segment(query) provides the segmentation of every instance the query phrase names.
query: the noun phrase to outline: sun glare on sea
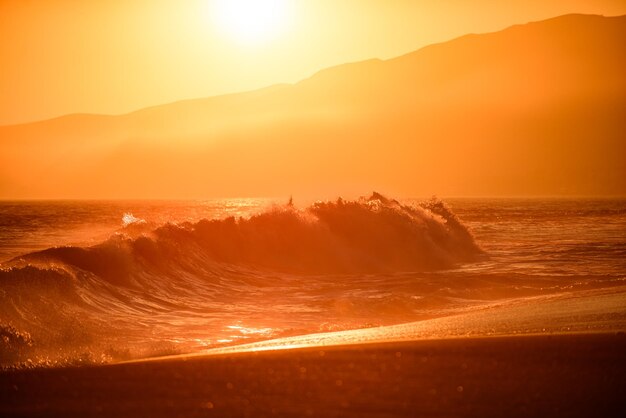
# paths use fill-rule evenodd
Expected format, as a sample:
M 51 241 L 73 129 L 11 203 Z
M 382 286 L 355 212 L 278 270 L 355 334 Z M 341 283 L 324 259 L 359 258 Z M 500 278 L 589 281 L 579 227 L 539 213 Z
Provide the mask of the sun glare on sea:
M 289 0 L 213 0 L 211 11 L 212 19 L 222 33 L 237 42 L 243 44 L 251 45 L 264 43 L 277 37 L 286 30 L 289 22 L 290 4 Z

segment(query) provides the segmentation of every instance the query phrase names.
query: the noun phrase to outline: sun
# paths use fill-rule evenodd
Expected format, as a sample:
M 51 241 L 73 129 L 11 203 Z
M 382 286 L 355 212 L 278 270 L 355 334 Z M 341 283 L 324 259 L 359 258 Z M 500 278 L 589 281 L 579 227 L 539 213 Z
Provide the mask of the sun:
M 213 21 L 222 33 L 239 43 L 250 45 L 264 43 L 275 38 L 286 30 L 288 23 L 290 0 L 213 0 L 211 11 Z

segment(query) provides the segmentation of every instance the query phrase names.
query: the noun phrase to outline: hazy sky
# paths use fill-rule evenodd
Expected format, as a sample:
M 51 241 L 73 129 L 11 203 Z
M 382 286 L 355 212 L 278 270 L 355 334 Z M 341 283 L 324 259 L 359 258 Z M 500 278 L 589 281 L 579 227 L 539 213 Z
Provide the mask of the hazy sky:
M 246 42 L 232 34 L 216 16 L 216 0 L 117 0 L 97 1 L 75 0 L 0 0 L 0 125 L 48 118 L 70 113 L 97 113 L 118 114 L 144 107 L 178 100 L 246 90 L 283 82 L 296 82 L 327 66 L 375 57 L 388 58 L 408 52 L 428 44 L 447 40 L 468 33 L 496 31 L 511 25 L 575 12 L 614 15 L 626 14 L 626 0 L 575 0 L 565 1 L 543 0 L 508 1 L 490 0 L 286 0 L 287 8 L 281 11 L 280 22 L 273 22 L 275 32 L 258 42 Z M 257 23 L 248 17 L 238 23 L 247 28 Z M 243 10 L 241 16 L 236 12 L 235 20 L 246 16 Z M 257 0 L 267 3 L 273 0 Z

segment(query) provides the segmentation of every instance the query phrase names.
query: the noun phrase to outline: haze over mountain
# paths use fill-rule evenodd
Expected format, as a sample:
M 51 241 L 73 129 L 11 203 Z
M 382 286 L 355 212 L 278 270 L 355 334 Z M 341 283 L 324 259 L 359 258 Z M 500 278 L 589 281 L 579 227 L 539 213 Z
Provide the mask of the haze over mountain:
M 294 85 L 278 85 L 252 92 L 185 101 L 153 107 L 120 116 L 74 115 L 34 123 L 0 127 L 0 198 L 95 198 L 271 196 L 363 193 L 373 188 L 404 196 L 449 195 L 626 195 L 626 47 L 626 17 L 568 15 L 544 21 L 516 26 L 492 34 L 469 35 L 385 61 L 373 60 L 328 68 Z

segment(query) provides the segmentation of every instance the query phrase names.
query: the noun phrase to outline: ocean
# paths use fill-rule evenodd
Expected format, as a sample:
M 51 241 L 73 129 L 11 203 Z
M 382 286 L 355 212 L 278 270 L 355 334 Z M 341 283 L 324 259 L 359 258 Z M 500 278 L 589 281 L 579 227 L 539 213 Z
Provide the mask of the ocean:
M 0 364 L 4 367 L 52 367 L 73 364 L 105 363 L 179 353 L 187 353 L 286 336 L 391 325 L 452 315 L 503 303 L 565 293 L 585 295 L 586 290 L 616 288 L 626 284 L 626 199 L 405 199 L 395 200 L 375 194 L 367 198 L 293 204 L 273 199 L 222 199 L 198 201 L 0 201 Z

